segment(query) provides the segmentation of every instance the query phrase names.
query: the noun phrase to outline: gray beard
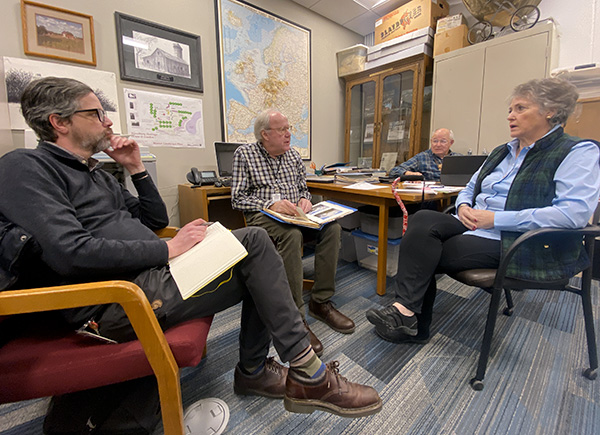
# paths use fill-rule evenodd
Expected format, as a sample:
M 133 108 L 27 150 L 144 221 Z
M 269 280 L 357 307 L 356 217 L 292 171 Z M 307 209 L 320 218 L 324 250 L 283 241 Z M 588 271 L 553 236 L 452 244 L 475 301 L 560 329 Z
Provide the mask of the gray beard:
M 110 140 L 103 135 L 102 138 L 98 139 L 91 138 L 88 140 L 81 143 L 80 146 L 87 151 L 89 151 L 93 154 L 103 151 L 110 147 Z

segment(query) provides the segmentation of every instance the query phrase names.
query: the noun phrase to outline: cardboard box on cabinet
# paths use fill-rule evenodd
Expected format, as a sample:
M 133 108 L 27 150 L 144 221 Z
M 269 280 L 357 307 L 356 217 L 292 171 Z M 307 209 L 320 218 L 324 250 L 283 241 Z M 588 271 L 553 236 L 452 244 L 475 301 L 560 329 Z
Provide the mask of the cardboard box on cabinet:
M 434 59 L 438 55 L 450 52 L 454 50 L 468 46 L 469 44 L 467 37 L 468 31 L 468 27 L 464 24 L 441 33 L 435 33 L 433 55 Z
M 375 25 L 375 44 L 379 44 L 401 36 L 424 27 L 435 27 L 438 19 L 448 15 L 449 9 L 448 3 L 444 0 L 412 0 L 412 1 L 400 7 L 386 15 L 377 21 Z
M 432 48 L 434 39 L 434 30 L 430 27 L 426 27 L 386 42 L 382 43 L 368 48 L 367 55 L 367 64 L 377 59 L 383 58 L 411 48 L 425 44 Z M 389 57 L 390 61 L 396 60 Z
M 436 33 L 441 33 L 464 24 L 467 25 L 467 21 L 463 14 L 459 13 L 454 15 L 448 16 L 441 18 L 437 21 L 436 28 Z

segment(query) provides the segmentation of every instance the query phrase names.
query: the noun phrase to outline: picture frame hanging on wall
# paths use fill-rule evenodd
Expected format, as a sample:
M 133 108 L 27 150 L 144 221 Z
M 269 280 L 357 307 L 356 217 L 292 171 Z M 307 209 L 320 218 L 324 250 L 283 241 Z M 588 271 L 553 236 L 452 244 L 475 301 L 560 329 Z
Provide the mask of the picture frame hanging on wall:
M 118 51 L 121 79 L 199 92 L 203 92 L 203 86 L 200 36 L 121 13 L 115 12 Z
M 242 0 L 215 0 L 219 54 L 221 109 L 224 142 L 254 143 L 253 125 L 256 116 L 266 109 L 275 108 L 288 118 L 291 136 L 291 147 L 297 151 L 304 160 L 311 159 L 311 30 L 305 27 Z
M 27 0 L 21 0 L 21 11 L 24 51 L 26 55 L 37 56 L 89 65 L 96 66 L 96 59 L 94 35 L 93 16 Z

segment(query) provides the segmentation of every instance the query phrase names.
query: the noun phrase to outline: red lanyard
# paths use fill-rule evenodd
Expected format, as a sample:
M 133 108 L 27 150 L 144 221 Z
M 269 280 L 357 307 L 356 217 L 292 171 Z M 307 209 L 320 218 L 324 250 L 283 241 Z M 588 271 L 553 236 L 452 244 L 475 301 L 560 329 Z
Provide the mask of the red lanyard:
M 405 206 L 402 201 L 399 194 L 396 190 L 396 186 L 399 181 L 400 183 L 400 176 L 393 181 L 391 188 L 392 188 L 392 192 L 396 200 L 402 211 L 403 215 L 402 231 L 402 235 L 403 237 L 405 232 L 406 232 L 408 220 L 408 213 Z

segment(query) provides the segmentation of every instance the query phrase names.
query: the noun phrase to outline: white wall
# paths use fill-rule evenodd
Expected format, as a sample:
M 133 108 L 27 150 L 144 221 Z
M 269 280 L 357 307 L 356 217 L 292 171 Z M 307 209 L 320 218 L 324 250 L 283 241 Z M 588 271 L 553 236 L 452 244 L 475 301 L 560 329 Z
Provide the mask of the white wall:
M 206 149 L 178 149 L 159 147 L 153 147 L 149 150 L 157 156 L 158 185 L 170 211 L 172 225 L 178 225 L 177 185 L 185 181 L 185 176 L 191 165 L 203 169 L 216 169 L 216 161 L 212 143 L 221 139 L 221 128 L 218 65 L 214 0 L 104 0 L 100 1 L 62 0 L 39 0 L 43 3 L 93 16 L 97 59 L 97 69 L 116 72 L 121 108 L 123 104 L 122 88 L 126 87 L 203 99 Z M 204 90 L 202 94 L 120 80 L 114 15 L 117 11 L 188 32 L 200 35 L 201 41 Z M 308 10 L 289 0 L 251 0 L 255 5 L 310 29 L 312 33 L 312 160 L 319 165 L 341 160 L 344 154 L 344 90 L 343 83 L 338 79 L 335 52 L 361 42 L 362 37 Z M 0 55 L 24 58 L 19 0 L 2 0 L 2 13 L 0 17 Z M 7 144 L 7 133 L 0 131 L 0 155 L 12 148 L 12 144 Z M 12 136 L 16 147 L 22 142 L 22 133 L 14 132 Z M 32 56 L 28 58 L 43 61 L 52 60 Z M 121 124 L 125 126 L 124 109 Z M 61 62 L 55 61 L 59 71 Z M 0 117 L 5 118 L 0 107 Z M 1 131 L 5 122 L 0 122 Z
M 556 22 L 560 40 L 560 47 L 558 67 L 565 68 L 595 62 L 600 64 L 600 0 L 573 0 L 569 1 L 557 0 L 544 0 L 539 6 L 542 18 L 552 17 Z
M 600 0 L 542 0 L 538 7 L 541 12 L 540 19 L 552 18 L 556 24 L 559 36 L 559 56 L 557 68 L 566 68 L 595 62 L 600 64 Z M 450 14 L 464 13 L 469 25 L 475 24 L 476 20 L 469 12 L 461 0 L 450 0 Z

